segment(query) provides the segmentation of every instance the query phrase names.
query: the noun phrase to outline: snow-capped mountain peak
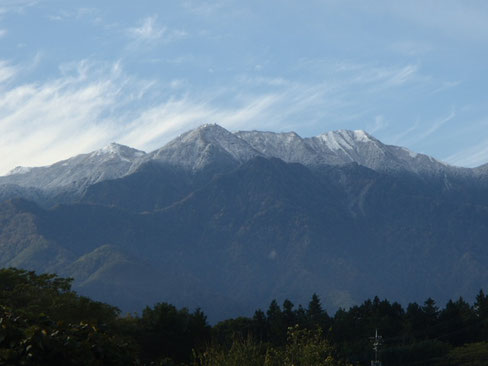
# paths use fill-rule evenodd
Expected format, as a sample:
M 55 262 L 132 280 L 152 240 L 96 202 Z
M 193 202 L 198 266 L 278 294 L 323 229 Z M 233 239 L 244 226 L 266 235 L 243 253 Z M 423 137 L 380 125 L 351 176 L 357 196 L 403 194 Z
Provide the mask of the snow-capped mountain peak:
M 331 150 L 354 150 L 355 146 L 359 143 L 368 143 L 377 144 L 379 141 L 374 138 L 364 131 L 362 130 L 338 130 L 324 133 L 318 136 L 317 137 L 324 142 L 327 147 Z
M 29 168 L 18 167 L 13 170 L 6 177 L 0 177 L 0 184 L 13 184 L 25 187 L 32 187 L 44 189 L 60 189 L 64 187 L 68 189 L 76 190 L 80 190 L 89 185 L 104 180 L 118 178 L 124 176 L 134 162 L 145 155 L 144 151 L 137 150 L 120 144 L 112 143 L 107 146 L 87 154 L 83 154 L 75 156 L 66 160 L 60 161 L 49 166 Z
M 272 157 L 281 159 L 287 162 L 298 162 L 308 164 L 315 154 L 315 153 L 303 138 L 294 132 L 274 133 L 276 132 L 246 131 L 240 131 L 235 133 L 236 136 L 245 141 L 255 150 L 267 157 Z
M 113 142 L 106 146 L 89 154 L 89 159 L 98 159 L 96 158 L 105 159 L 118 159 L 131 162 L 145 155 L 145 152 L 123 145 Z
M 293 132 L 285 133 L 262 132 L 256 131 L 239 131 L 234 134 L 249 143 L 255 149 L 265 156 L 280 158 L 287 162 L 297 162 L 308 166 L 327 165 L 340 165 L 350 163 L 355 163 L 379 171 L 408 171 L 417 173 L 424 172 L 435 173 L 448 170 L 459 169 L 422 154 L 418 154 L 401 147 L 386 145 L 363 130 L 338 130 L 323 133 L 315 137 L 303 138 Z
M 137 171 L 146 162 L 153 161 L 192 171 L 199 171 L 211 165 L 223 167 L 236 166 L 258 156 L 278 158 L 286 162 L 300 163 L 307 166 L 338 165 L 356 163 L 377 171 L 402 171 L 433 174 L 450 172 L 465 173 L 472 170 L 452 167 L 429 156 L 413 152 L 406 148 L 384 144 L 363 130 L 340 130 L 323 133 L 315 137 L 303 138 L 294 132 L 285 132 L 281 133 L 257 131 L 241 131 L 233 133 L 216 124 L 206 124 L 180 135 L 159 149 L 148 154 L 124 145 L 113 143 L 91 153 L 79 155 L 46 167 L 32 168 L 17 167 L 6 176 L 0 178 L 0 185 L 13 185 L 50 190 L 67 189 L 80 192 L 89 185 L 105 180 L 119 178 Z
M 6 176 L 14 175 L 18 175 L 25 174 L 31 171 L 32 169 L 32 167 L 28 167 L 18 166 L 14 168 L 7 173 Z
M 219 125 L 213 124 L 206 124 L 187 132 L 174 139 L 160 149 L 150 154 L 145 160 L 150 159 L 193 170 L 199 170 L 214 162 L 241 163 L 261 154 L 254 149 L 246 142 Z

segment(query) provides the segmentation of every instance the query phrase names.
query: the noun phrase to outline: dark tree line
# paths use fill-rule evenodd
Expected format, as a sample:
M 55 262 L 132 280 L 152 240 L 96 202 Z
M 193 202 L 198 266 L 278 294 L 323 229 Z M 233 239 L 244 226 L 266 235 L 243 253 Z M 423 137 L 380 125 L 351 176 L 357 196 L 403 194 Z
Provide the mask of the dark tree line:
M 205 314 L 199 308 L 192 312 L 166 303 L 160 303 L 144 309 L 141 315 L 121 315 L 117 308 L 76 294 L 71 289 L 71 280 L 48 274 L 40 274 L 11 268 L 0 270 L 0 365 L 193 365 L 204 366 L 233 365 L 367 365 L 373 356 L 370 339 L 377 328 L 384 341 L 380 354 L 385 365 L 488 365 L 488 298 L 481 289 L 472 305 L 461 298 L 448 302 L 442 309 L 430 297 L 423 304 L 411 303 L 406 307 L 375 297 L 349 309 L 341 309 L 331 316 L 325 310 L 318 296 L 314 294 L 306 307 L 294 305 L 289 299 L 280 304 L 274 299 L 266 311 L 257 310 L 252 317 L 240 317 L 223 321 L 211 327 L 207 322 Z
M 318 297 L 314 294 L 307 308 L 299 307 L 295 309 L 293 304 L 287 299 L 280 308 L 276 300 L 272 301 L 266 313 L 257 310 L 252 318 L 240 318 L 223 321 L 213 327 L 213 336 L 222 344 L 232 342 L 232 337 L 242 337 L 250 336 L 261 342 L 282 346 L 286 340 L 286 329 L 296 324 L 301 328 L 308 329 L 319 328 L 335 348 L 335 355 L 354 364 L 367 365 L 372 358 L 372 348 L 370 338 L 374 335 L 376 328 L 382 336 L 384 342 L 380 355 L 386 365 L 432 365 L 443 364 L 462 365 L 461 361 L 454 361 L 458 355 L 463 354 L 467 362 L 479 361 L 481 365 L 488 365 L 488 298 L 481 289 L 473 306 L 461 298 L 455 301 L 450 300 L 443 309 L 439 308 L 433 299 L 429 298 L 421 305 L 411 302 L 405 310 L 400 304 L 374 298 L 347 310 L 341 309 L 332 317 L 324 310 Z

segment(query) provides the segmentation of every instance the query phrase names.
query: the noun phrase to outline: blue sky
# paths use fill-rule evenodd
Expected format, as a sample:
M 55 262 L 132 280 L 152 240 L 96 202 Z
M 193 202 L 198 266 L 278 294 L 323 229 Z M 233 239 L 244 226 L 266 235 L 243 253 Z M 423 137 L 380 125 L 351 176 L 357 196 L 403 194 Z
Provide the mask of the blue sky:
M 17 166 L 46 165 L 79 153 L 88 152 L 114 141 L 147 151 L 156 149 L 180 133 L 204 123 L 217 123 L 233 131 L 251 129 L 295 132 L 306 137 L 337 129 L 364 129 L 385 143 L 404 146 L 456 165 L 473 167 L 488 162 L 488 2 L 484 1 L 299 0 L 132 1 L 0 0 L 0 175 Z

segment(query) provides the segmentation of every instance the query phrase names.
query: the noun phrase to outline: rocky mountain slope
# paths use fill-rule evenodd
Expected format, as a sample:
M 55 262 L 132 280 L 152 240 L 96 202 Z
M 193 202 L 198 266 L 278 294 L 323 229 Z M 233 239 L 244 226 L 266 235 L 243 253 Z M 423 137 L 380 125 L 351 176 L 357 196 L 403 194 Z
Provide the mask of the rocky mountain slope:
M 304 304 L 316 291 L 331 310 L 377 295 L 403 302 L 410 300 L 424 301 L 429 295 L 440 301 L 459 296 L 471 296 L 488 283 L 488 225 L 488 187 L 482 168 L 475 170 L 451 167 L 426 156 L 384 144 L 362 131 L 338 131 L 306 139 L 293 133 L 249 132 L 231 133 L 217 125 L 206 125 L 178 137 L 160 149 L 147 154 L 120 145 L 28 172 L 15 172 L 0 181 L 1 187 L 15 188 L 19 198 L 4 200 L 0 205 L 0 265 L 56 272 L 76 279 L 75 286 L 80 292 L 133 311 L 158 301 L 167 301 L 180 306 L 202 307 L 212 320 L 243 314 L 267 305 L 272 298 L 287 299 Z M 76 187 L 76 195 L 65 189 L 64 204 L 56 205 L 59 195 L 46 199 L 46 192 L 61 187 Z
M 29 168 L 25 167 L 17 167 L 7 175 L 0 178 L 0 200 L 17 197 L 27 197 L 45 206 L 51 206 L 56 203 L 77 201 L 93 184 L 134 174 L 145 169 L 149 165 L 176 169 L 187 173 L 209 175 L 229 170 L 258 156 L 269 158 L 277 158 L 287 162 L 299 163 L 311 168 L 327 165 L 341 165 L 353 163 L 381 172 L 409 172 L 424 175 L 447 176 L 469 176 L 486 174 L 486 168 L 468 169 L 450 166 L 426 155 L 414 153 L 403 147 L 386 145 L 363 131 L 349 131 L 343 130 L 328 132 L 312 138 L 303 138 L 294 133 L 279 133 L 255 131 L 241 131 L 232 133 L 217 125 L 203 125 L 176 138 L 161 148 L 148 154 L 132 148 L 114 143 L 106 147 L 88 154 L 82 154 L 46 167 Z

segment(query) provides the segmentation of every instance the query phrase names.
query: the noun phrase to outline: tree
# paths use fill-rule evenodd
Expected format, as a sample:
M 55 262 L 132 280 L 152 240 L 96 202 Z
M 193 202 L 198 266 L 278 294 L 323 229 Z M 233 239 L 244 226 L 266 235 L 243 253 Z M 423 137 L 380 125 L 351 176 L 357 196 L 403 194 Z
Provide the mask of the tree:
M 488 341 L 488 295 L 487 297 L 481 289 L 476 297 L 476 300 L 473 307 L 475 315 L 477 319 L 478 327 L 478 339 L 481 340 Z
M 284 344 L 286 340 L 286 330 L 287 328 L 283 318 L 283 314 L 280 307 L 275 299 L 273 299 L 270 304 L 266 314 L 267 314 L 267 324 L 269 340 L 272 343 L 276 345 Z
M 53 364 L 76 365 L 129 365 L 137 363 L 137 359 L 133 342 L 128 338 L 116 333 L 114 325 L 118 314 L 118 309 L 77 295 L 70 290 L 71 279 L 64 279 L 52 274 L 41 274 L 10 268 L 0 270 L 0 364 L 13 365 L 46 365 Z
M 267 355 L 265 365 L 268 366 L 280 365 L 287 366 L 334 366 L 340 364 L 333 358 L 333 347 L 326 341 L 320 328 L 314 330 L 306 329 L 301 329 L 297 324 L 296 326 L 288 328 L 286 348 L 279 350 L 270 350 Z
M 334 349 L 323 337 L 321 329 L 303 329 L 298 326 L 288 328 L 287 341 L 283 346 L 271 346 L 256 342 L 250 338 L 244 339 L 236 339 L 229 349 L 225 349 L 215 345 L 210 346 L 202 352 L 195 352 L 194 366 L 337 366 L 345 364 L 336 360 L 334 356 Z
M 440 339 L 449 343 L 455 346 L 459 346 L 474 340 L 475 322 L 475 315 L 473 310 L 469 304 L 461 297 L 456 301 L 454 302 L 450 299 L 445 308 L 441 312 L 439 316 L 440 330 Z
M 118 308 L 77 295 L 71 288 L 72 278 L 62 278 L 54 274 L 37 274 L 33 271 L 29 271 L 13 268 L 7 269 L 0 269 L 0 304 L 26 315 L 42 313 L 57 321 L 70 322 L 86 321 L 98 325 L 112 323 L 116 320 L 120 312 Z
M 193 350 L 210 339 L 210 328 L 207 323 L 205 315 L 198 308 L 195 312 L 191 313 L 186 308 L 178 309 L 173 305 L 166 303 L 157 303 L 152 308 L 146 307 L 143 311 L 139 324 L 138 334 L 135 335 L 142 348 L 142 358 L 147 361 L 163 359 L 168 357 L 179 362 L 189 362 Z
M 297 324 L 297 320 L 296 313 L 293 309 L 294 305 L 290 300 L 286 299 L 285 299 L 283 303 L 283 320 L 287 328 L 296 324 Z
M 308 305 L 307 312 L 306 310 L 309 326 L 310 327 L 320 327 L 323 331 L 327 330 L 330 326 L 331 322 L 330 318 L 327 313 L 322 307 L 321 301 L 315 292 L 312 296 L 311 300 Z
M 267 325 L 267 321 L 266 316 L 262 310 L 259 309 L 255 311 L 252 321 L 253 321 L 253 329 L 252 334 L 254 338 L 258 341 L 263 342 L 268 339 Z
M 436 328 L 435 328 L 439 321 L 439 313 L 440 313 L 439 309 L 436 305 L 435 301 L 429 297 L 424 303 L 422 309 L 424 316 L 424 322 L 425 326 L 424 329 L 424 333 L 425 337 L 431 339 L 437 337 Z

